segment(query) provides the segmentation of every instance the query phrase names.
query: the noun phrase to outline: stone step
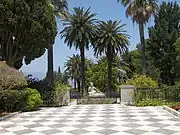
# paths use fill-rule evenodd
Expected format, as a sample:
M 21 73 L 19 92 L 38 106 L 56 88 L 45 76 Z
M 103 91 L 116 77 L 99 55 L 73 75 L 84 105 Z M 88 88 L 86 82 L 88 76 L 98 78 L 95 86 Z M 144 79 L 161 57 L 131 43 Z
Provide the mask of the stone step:
M 117 99 L 115 98 L 83 98 L 81 99 L 77 99 L 77 104 L 110 104 L 117 103 Z

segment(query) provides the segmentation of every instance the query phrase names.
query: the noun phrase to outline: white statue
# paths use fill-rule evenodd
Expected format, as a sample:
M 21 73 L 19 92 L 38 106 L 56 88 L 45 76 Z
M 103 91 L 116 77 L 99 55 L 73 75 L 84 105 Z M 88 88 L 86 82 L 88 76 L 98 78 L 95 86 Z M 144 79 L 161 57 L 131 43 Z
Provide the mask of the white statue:
M 118 70 L 118 81 L 119 83 L 121 79 L 122 80 L 124 84 L 126 81 L 127 80 L 128 80 L 127 72 L 124 70 L 117 68 Z
M 90 87 L 88 88 L 88 92 L 90 97 L 99 97 L 97 96 L 104 97 L 105 95 L 105 94 L 99 91 L 96 91 L 98 90 L 94 87 L 92 82 L 90 82 Z

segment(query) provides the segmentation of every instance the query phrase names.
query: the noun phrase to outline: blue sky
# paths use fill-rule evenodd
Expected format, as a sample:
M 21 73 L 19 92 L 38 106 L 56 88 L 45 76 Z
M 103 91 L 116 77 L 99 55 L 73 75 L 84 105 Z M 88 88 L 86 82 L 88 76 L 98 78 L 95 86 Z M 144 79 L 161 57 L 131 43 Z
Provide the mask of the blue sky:
M 136 44 L 139 43 L 139 34 L 137 25 L 132 23 L 131 19 L 130 18 L 126 18 L 125 13 L 125 8 L 119 3 L 117 3 L 117 0 L 68 0 L 69 8 L 70 11 L 74 7 L 82 6 L 86 8 L 87 8 L 91 7 L 91 11 L 97 14 L 96 18 L 102 20 L 111 20 L 109 19 L 116 20 L 122 20 L 122 23 L 127 25 L 124 28 L 130 36 L 130 38 L 131 36 L 129 49 L 132 50 L 136 48 Z M 77 51 L 73 48 L 70 50 L 64 42 L 63 39 L 60 38 L 59 34 L 58 34 L 55 40 L 54 49 L 54 70 L 56 70 L 59 65 L 63 71 L 64 63 L 66 61 L 68 56 L 72 56 L 74 54 L 79 54 L 79 53 L 78 49 Z M 46 52 L 43 56 L 33 61 L 29 65 L 25 65 L 20 69 L 26 74 L 31 74 L 34 76 L 42 79 L 45 75 L 47 71 L 47 54 Z M 87 50 L 85 56 L 92 59 L 94 59 L 93 52 L 91 48 L 88 52 Z M 150 22 L 146 24 L 146 28 L 147 28 L 153 25 L 153 20 L 151 17 Z M 62 30 L 62 25 L 59 21 L 58 24 L 58 32 Z M 145 34 L 146 38 L 148 35 L 147 31 L 146 30 Z M 174 0 L 165 0 L 168 1 L 176 1 Z M 158 1 L 162 2 L 162 0 Z

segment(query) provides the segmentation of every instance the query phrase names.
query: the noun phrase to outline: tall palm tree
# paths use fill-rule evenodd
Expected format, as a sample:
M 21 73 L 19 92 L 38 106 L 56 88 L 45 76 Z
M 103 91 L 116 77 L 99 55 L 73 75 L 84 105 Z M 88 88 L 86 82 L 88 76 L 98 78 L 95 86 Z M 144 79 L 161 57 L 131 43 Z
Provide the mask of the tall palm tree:
M 108 83 L 107 92 L 107 96 L 111 96 L 112 86 L 111 82 L 112 76 L 112 63 L 115 56 L 116 55 L 119 53 L 120 55 L 124 53 L 127 49 L 129 43 L 128 39 L 129 37 L 124 29 L 124 25 L 120 25 L 120 22 L 116 21 L 112 21 L 110 20 L 106 22 L 102 21 L 101 21 L 97 27 L 97 36 L 94 42 L 93 41 L 95 55 L 100 55 L 103 53 L 105 53 L 107 58 L 108 66 Z
M 146 74 L 146 62 L 145 47 L 145 43 L 144 30 L 144 26 L 148 21 L 150 17 L 156 13 L 158 9 L 158 5 L 156 3 L 157 0 L 118 0 L 118 2 L 121 2 L 126 8 L 126 14 L 127 18 L 129 16 L 131 17 L 133 22 L 136 22 L 139 26 L 139 30 L 141 46 L 142 65 L 142 74 Z
M 85 9 L 80 7 L 77 8 L 74 8 L 71 14 L 69 13 L 67 18 L 65 19 L 64 20 L 64 24 L 65 28 L 62 30 L 61 35 L 62 38 L 65 38 L 64 42 L 65 42 L 71 49 L 73 45 L 75 48 L 80 50 L 81 62 L 81 75 L 82 91 L 84 96 L 87 95 L 87 92 L 85 84 L 85 49 L 89 49 L 89 44 L 90 42 L 93 38 L 95 30 L 95 23 L 96 19 L 94 19 L 94 18 L 96 14 L 90 12 L 90 7 L 89 9 Z
M 68 9 L 68 5 L 67 0 L 49 0 L 50 5 L 53 9 L 55 16 L 61 18 L 66 18 Z
M 67 12 L 68 8 L 68 5 L 67 0 L 49 0 L 49 4 L 53 9 L 54 15 L 59 18 L 63 18 L 66 17 Z M 53 45 L 49 45 L 48 48 L 48 70 L 47 75 L 48 81 L 50 85 L 53 84 L 54 79 L 53 68 Z
M 81 60 L 79 55 L 74 55 L 74 53 L 72 57 L 68 57 L 68 59 L 66 63 L 65 64 L 65 72 L 72 81 L 73 79 L 74 85 L 75 91 L 76 89 L 76 84 L 78 84 L 78 90 L 80 93 L 80 70 Z

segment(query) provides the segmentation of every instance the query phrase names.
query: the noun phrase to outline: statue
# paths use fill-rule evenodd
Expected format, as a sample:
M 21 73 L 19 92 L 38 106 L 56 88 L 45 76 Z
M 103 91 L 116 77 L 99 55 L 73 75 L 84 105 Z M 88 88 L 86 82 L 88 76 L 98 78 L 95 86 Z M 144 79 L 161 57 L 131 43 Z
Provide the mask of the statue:
M 90 87 L 88 88 L 88 92 L 90 97 L 104 97 L 105 95 L 105 94 L 99 91 L 94 87 L 92 82 L 90 82 Z
M 122 80 L 124 84 L 126 81 L 127 80 L 128 80 L 127 72 L 124 70 L 117 68 L 118 70 L 118 81 L 119 83 L 121 79 Z

